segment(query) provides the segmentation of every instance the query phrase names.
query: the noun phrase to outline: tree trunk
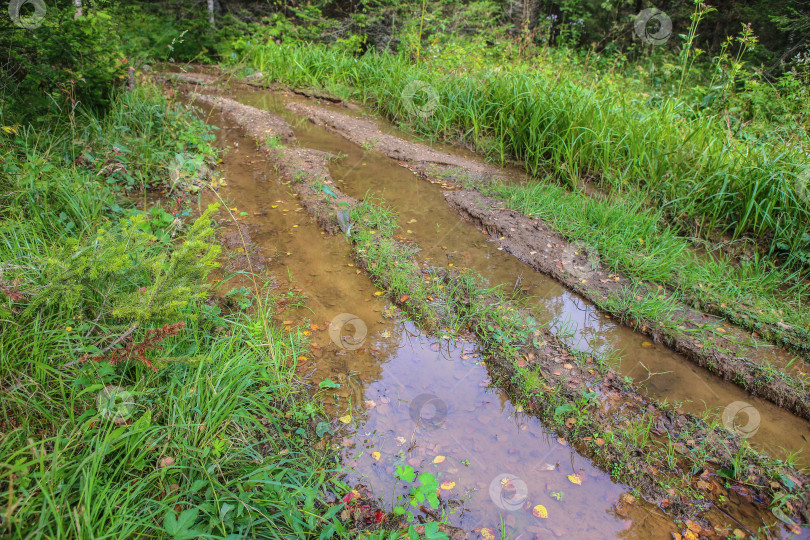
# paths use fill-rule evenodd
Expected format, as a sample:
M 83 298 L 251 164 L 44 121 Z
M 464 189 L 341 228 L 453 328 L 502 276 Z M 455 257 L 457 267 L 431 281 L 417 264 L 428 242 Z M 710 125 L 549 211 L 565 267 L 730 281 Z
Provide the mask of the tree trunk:
M 73 3 L 76 9 L 74 15 L 74 19 L 78 19 L 83 16 L 83 13 L 82 0 L 73 0 Z
M 215 22 L 214 9 L 214 0 L 207 0 L 207 4 L 209 16 L 209 23 L 212 27 L 213 26 Z

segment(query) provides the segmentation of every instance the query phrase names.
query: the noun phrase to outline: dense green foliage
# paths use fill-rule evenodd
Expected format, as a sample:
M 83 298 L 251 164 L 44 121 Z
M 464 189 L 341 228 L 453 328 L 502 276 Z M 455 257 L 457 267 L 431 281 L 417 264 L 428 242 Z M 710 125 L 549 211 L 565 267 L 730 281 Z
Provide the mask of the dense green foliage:
M 629 189 L 643 193 L 650 203 L 663 208 L 677 221 L 699 224 L 695 234 L 727 233 L 769 238 L 769 253 L 785 252 L 791 262 L 810 263 L 810 237 L 808 205 L 796 190 L 795 181 L 805 166 L 803 149 L 770 148 L 729 134 L 720 126 L 718 117 L 701 114 L 675 98 L 655 104 L 647 103 L 615 81 L 608 80 L 589 89 L 579 84 L 580 72 L 560 69 L 554 64 L 518 65 L 509 70 L 469 67 L 463 76 L 443 68 L 441 58 L 416 66 L 401 56 L 368 53 L 358 59 L 351 54 L 322 47 L 268 45 L 250 50 L 247 61 L 274 79 L 297 85 L 324 86 L 362 101 L 372 101 L 387 117 L 400 122 L 413 122 L 415 129 L 430 136 L 464 140 L 503 159 L 518 158 L 533 175 L 551 174 L 576 189 L 584 180 L 595 179 L 603 188 L 620 193 Z M 402 89 L 414 80 L 429 81 L 438 105 L 429 117 L 415 121 L 402 97 Z
M 301 334 L 277 331 L 266 324 L 262 298 L 258 296 L 253 317 L 211 299 L 207 276 L 217 263 L 210 209 L 188 224 L 188 210 L 138 209 L 121 196 L 133 187 L 167 185 L 167 168 L 177 154 L 194 153 L 202 158 L 211 157 L 210 130 L 187 109 L 169 103 L 150 85 L 116 97 L 103 120 L 89 113 L 40 133 L 32 127 L 3 131 L 0 147 L 0 373 L 5 395 L 0 406 L 0 483 L 9 500 L 0 524 L 4 536 L 53 538 L 142 535 L 178 538 L 238 534 L 272 538 L 353 537 L 335 516 L 342 508 L 333 498 L 347 488 L 335 479 L 334 463 L 314 432 L 320 413 L 293 381 L 295 361 L 303 346 Z
M 358 537 L 341 523 L 335 497 L 348 488 L 336 480 L 336 464 L 315 429 L 321 414 L 292 379 L 303 337 L 270 326 L 263 297 L 254 291 L 252 316 L 214 298 L 207 282 L 219 255 L 209 209 L 192 221 L 190 208 L 149 206 L 146 192 L 155 186 L 172 190 L 214 156 L 213 133 L 186 108 L 169 102 L 151 85 L 124 92 L 130 72 L 160 61 L 229 63 L 243 74 L 260 69 L 269 80 L 321 88 L 369 104 L 391 120 L 430 138 L 464 142 L 500 162 L 519 160 L 535 179 L 525 186 L 500 186 L 489 191 L 527 214 L 542 216 L 563 234 L 595 246 L 605 262 L 636 279 L 663 282 L 685 297 L 728 307 L 732 321 L 744 305 L 752 317 L 734 322 L 753 329 L 789 324 L 796 332 L 783 340 L 801 349 L 808 334 L 806 269 L 810 266 L 810 201 L 806 200 L 810 141 L 810 14 L 799 0 L 720 2 L 714 11 L 689 1 L 664 6 L 676 31 L 662 47 L 647 46 L 633 36 L 633 20 L 644 2 L 600 0 L 433 2 L 406 1 L 217 2 L 212 25 L 203 2 L 85 2 L 80 18 L 72 1 L 46 1 L 47 14 L 28 29 L 0 16 L 0 363 L 4 397 L 0 407 L 0 485 L 9 502 L 0 519 L 2 534 L 14 537 L 152 536 L 182 538 L 232 535 L 277 538 Z M 757 247 L 747 259 L 697 257 L 691 249 L 740 239 Z M 397 263 L 389 244 L 368 243 L 366 256 L 380 258 L 375 277 L 386 274 L 397 292 L 408 283 L 389 266 Z M 435 103 L 427 115 L 415 116 L 402 94 L 412 81 L 424 81 L 432 91 L 420 105 Z M 105 401 L 110 392 L 131 400 L 111 412 Z M 396 226 L 376 215 L 375 229 Z

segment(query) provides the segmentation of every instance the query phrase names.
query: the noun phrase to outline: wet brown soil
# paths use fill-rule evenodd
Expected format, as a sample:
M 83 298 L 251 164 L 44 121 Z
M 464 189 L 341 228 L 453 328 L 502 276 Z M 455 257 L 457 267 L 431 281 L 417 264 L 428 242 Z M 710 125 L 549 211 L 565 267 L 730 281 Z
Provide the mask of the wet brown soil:
M 407 167 L 424 177 L 430 176 L 452 181 L 470 180 L 480 182 L 503 181 L 503 175 L 498 169 L 474 160 L 434 149 L 425 145 L 400 138 L 383 132 L 373 123 L 319 107 L 289 101 L 286 106 L 290 111 L 309 119 L 316 125 L 321 126 L 365 148 L 372 149 L 400 162 Z
M 677 329 L 665 321 L 640 321 L 621 313 L 612 312 L 622 321 L 638 329 L 645 328 L 652 338 L 674 348 L 696 362 L 804 418 L 810 418 L 809 390 L 801 380 L 786 381 L 771 365 L 781 370 L 788 369 L 795 374 L 800 363 L 793 365 L 793 354 L 754 339 L 749 332 L 729 324 L 718 318 L 680 304 L 678 309 L 666 318 L 677 320 Z M 427 146 L 384 133 L 371 122 L 320 107 L 298 103 L 287 103 L 286 108 L 365 148 L 373 149 L 399 162 L 424 178 L 429 177 L 456 183 L 472 180 L 479 182 L 500 181 L 502 177 L 498 170 L 472 159 L 437 151 Z M 605 281 L 588 283 L 588 277 L 581 259 L 588 259 L 589 253 L 578 254 L 578 246 L 542 223 L 542 229 L 553 235 L 554 242 L 541 241 L 543 235 L 538 233 L 534 243 L 543 246 L 541 253 L 549 253 L 548 243 L 556 256 L 555 267 L 563 260 L 571 263 L 561 272 L 546 270 L 531 263 L 535 267 L 581 293 L 604 308 L 606 299 L 613 293 L 624 290 L 628 282 L 626 278 L 610 282 L 604 276 L 590 276 Z M 510 238 L 508 251 L 518 256 L 518 244 L 526 254 L 536 250 L 529 243 L 517 241 L 509 232 L 510 226 L 501 231 L 495 226 L 493 232 Z M 469 218 L 474 208 L 478 212 L 478 205 L 465 206 L 466 198 L 455 198 L 450 203 Z M 632 293 L 636 296 L 649 294 L 655 286 L 640 283 Z M 755 372 L 754 376 L 742 375 L 739 366 L 750 366 Z M 521 229 L 525 235 L 537 233 L 540 229 Z M 542 220 L 525 218 L 535 223 Z M 661 289 L 667 295 L 672 293 Z
M 572 244 L 542 221 L 505 208 L 503 202 L 471 190 L 444 192 L 447 200 L 462 216 L 489 232 L 506 251 L 539 271 L 549 275 L 598 305 L 605 305 L 610 297 L 621 297 L 629 294 L 639 297 L 647 296 L 657 290 L 651 285 L 644 284 L 628 287 L 629 280 L 617 272 L 608 271 L 591 258 L 586 249 Z M 680 321 L 678 331 L 674 331 L 662 321 L 640 319 L 628 313 L 611 313 L 622 322 L 642 331 L 653 339 L 683 354 L 694 362 L 750 391 L 753 395 L 759 395 L 805 419 L 810 419 L 810 391 L 794 378 L 790 385 L 781 372 L 762 365 L 768 360 L 757 347 L 748 345 L 753 341 L 748 332 L 726 323 L 722 320 L 681 305 L 677 313 L 672 313 L 670 317 Z M 701 339 L 689 338 L 686 333 L 694 332 L 700 338 L 702 333 L 697 330 L 708 328 L 713 334 L 709 339 L 710 347 Z M 772 364 L 786 366 L 789 360 Z M 658 295 L 668 294 L 658 289 Z M 762 345 L 766 350 L 774 348 Z
M 406 318 L 359 269 L 343 236 L 325 234 L 317 220 L 308 216 L 289 181 L 279 175 L 274 166 L 256 157 L 259 150 L 230 120 L 214 113 L 209 120 L 222 128 L 218 135 L 220 145 L 232 147 L 223 158 L 222 171 L 227 185 L 220 191 L 238 222 L 266 262 L 277 296 L 306 295 L 306 306 L 295 301 L 279 314 L 278 323 L 293 322 L 310 336 L 310 354 L 298 364 L 298 373 L 331 414 L 348 422 L 338 421 L 335 436 L 342 449 L 344 466 L 348 468 L 347 483 L 367 483 L 388 506 L 394 494 L 405 490 L 395 482 L 394 473 L 397 463 L 409 464 L 421 472 L 440 474 L 441 481 L 455 484 L 440 492 L 451 522 L 468 530 L 470 538 L 483 538 L 488 531 L 498 532 L 502 518 L 510 538 L 529 535 L 591 539 L 610 537 L 643 538 L 667 536 L 676 529 L 662 511 L 640 499 L 631 504 L 627 487 L 617 483 L 529 415 L 512 405 L 506 393 L 493 386 L 474 342 L 463 336 L 428 336 Z M 348 312 L 366 325 L 361 348 L 349 344 L 357 330 L 348 321 L 333 338 L 333 321 Z M 235 240 L 225 247 L 236 258 L 244 248 L 230 217 L 222 217 L 227 236 Z M 538 503 L 548 508 L 549 518 L 540 520 L 530 510 Z M 250 283 L 235 279 L 222 286 L 226 289 Z M 566 476 L 579 474 L 583 485 L 573 485 Z M 333 381 L 340 387 L 319 389 L 319 382 Z M 501 481 L 507 477 L 513 479 L 505 487 Z
M 340 137 L 332 135 L 293 115 L 286 115 L 300 142 L 316 148 L 332 150 L 346 156 L 343 160 L 330 163 L 330 169 L 337 186 L 359 198 L 369 193 L 379 194 L 401 214 L 401 237 L 417 241 L 422 258 L 434 265 L 452 268 L 473 268 L 489 280 L 492 285 L 501 284 L 526 296 L 538 321 L 554 325 L 558 332 L 570 332 L 569 345 L 594 354 L 618 356 L 617 370 L 624 376 L 633 377 L 649 396 L 659 401 L 680 403 L 682 411 L 700 415 L 708 413 L 732 427 L 750 424 L 746 410 L 757 416 L 757 427 L 744 433 L 754 445 L 771 455 L 782 457 L 806 449 L 810 436 L 810 426 L 771 403 L 756 397 L 694 365 L 661 344 L 656 344 L 607 318 L 585 300 L 563 288 L 506 253 L 470 224 L 459 222 L 457 215 L 448 207 L 438 185 L 427 185 L 407 170 L 370 149 L 362 149 Z M 284 102 L 275 95 L 250 93 L 238 95 L 239 100 L 254 103 L 284 115 Z M 799 464 L 807 463 L 806 452 L 799 456 Z
M 278 166 L 283 175 L 298 192 L 306 194 L 308 190 L 315 194 L 314 198 L 319 200 L 323 203 L 323 198 L 312 186 L 312 181 L 331 183 L 328 178 L 323 172 L 327 162 L 328 157 L 323 153 L 312 153 L 312 151 L 304 149 L 288 150 L 265 148 L 271 156 Z M 327 211 L 323 212 L 323 204 L 317 204 L 314 203 L 309 206 L 318 217 L 318 221 L 325 225 L 329 221 L 334 221 L 333 206 Z M 632 508 L 637 508 L 632 504 L 627 504 L 628 499 L 625 497 L 616 501 L 613 506 L 613 510 L 616 511 L 617 506 L 623 509 L 620 514 L 625 512 L 624 506 L 628 506 Z M 266 135 L 268 131 L 257 132 L 253 127 L 249 127 L 249 131 L 251 131 L 255 138 L 262 140 L 262 134 Z M 351 198 L 345 198 L 337 188 L 332 191 L 337 194 L 338 200 L 342 200 L 351 201 Z M 560 354 L 568 354 L 564 348 L 557 352 L 561 353 L 557 355 L 551 354 L 556 360 L 558 364 L 561 359 Z M 375 462 L 379 463 L 380 459 L 372 455 L 372 467 Z M 308 188 L 302 187 L 294 187 L 299 184 L 309 186 Z M 376 409 L 376 401 L 370 400 L 375 403 L 370 409 Z M 249 122 L 254 125 L 257 118 L 255 118 Z M 552 533 L 559 535 L 557 530 L 551 530 Z M 383 402 L 383 404 L 390 404 L 390 398 L 387 403 Z M 597 529 L 591 529 L 595 534 Z M 301 180 L 306 176 L 308 180 Z M 576 537 L 590 537 L 590 535 Z M 510 518 L 514 518 L 514 515 L 509 515 Z M 531 532 L 533 529 L 525 529 Z M 222 106 L 222 101 L 218 103 Z M 241 119 L 245 122 L 245 117 Z M 395 440 L 399 443 L 399 438 Z M 335 223 L 332 228 L 334 231 Z M 467 530 L 476 530 L 474 528 Z M 599 535 L 591 537 L 600 537 Z

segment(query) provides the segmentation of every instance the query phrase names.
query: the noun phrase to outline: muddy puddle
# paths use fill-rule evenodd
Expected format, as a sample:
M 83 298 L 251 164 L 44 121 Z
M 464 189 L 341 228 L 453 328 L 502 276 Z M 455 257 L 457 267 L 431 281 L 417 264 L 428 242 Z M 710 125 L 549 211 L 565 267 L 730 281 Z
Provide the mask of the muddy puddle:
M 290 98 L 267 92 L 241 92 L 234 96 L 238 101 L 282 115 L 293 127 L 300 145 L 345 155 L 344 159 L 330 165 L 332 178 L 343 192 L 358 198 L 370 195 L 382 198 L 400 214 L 401 237 L 418 242 L 422 257 L 434 265 L 471 268 L 487 279 L 491 285 L 500 285 L 508 292 L 517 291 L 523 296 L 539 320 L 553 325 L 559 334 L 566 335 L 569 343 L 579 349 L 615 358 L 618 372 L 643 385 L 650 396 L 662 401 L 681 403 L 684 411 L 699 415 L 706 413 L 749 435 L 754 445 L 773 456 L 783 458 L 792 453 L 800 452 L 797 464 L 810 465 L 810 423 L 787 412 L 768 401 L 752 396 L 732 383 L 722 380 L 663 346 L 650 343 L 648 338 L 614 322 L 590 303 L 532 268 L 500 250 L 478 229 L 460 220 L 455 212 L 449 208 L 441 192 L 443 188 L 420 179 L 396 162 L 373 151 L 362 148 L 291 113 L 284 108 L 284 102 Z
M 253 261 L 263 263 L 279 293 L 298 290 L 306 296 L 305 305 L 289 308 L 282 317 L 309 327 L 313 355 L 308 361 L 300 362 L 298 371 L 332 415 L 341 419 L 335 441 L 341 444 L 344 465 L 352 469 L 345 481 L 366 484 L 388 506 L 396 493 L 405 492 L 394 480 L 397 463 L 438 475 L 451 523 L 471 533 L 471 538 L 484 538 L 490 530 L 498 538 L 532 538 L 536 535 L 565 538 L 666 537 L 674 527 L 658 508 L 640 503 L 625 505 L 628 489 L 614 482 L 545 428 L 540 422 L 517 411 L 502 391 L 489 386 L 489 376 L 473 344 L 466 336 L 426 336 L 392 306 L 365 275 L 354 268 L 345 238 L 323 235 L 317 224 L 302 211 L 290 189 L 278 182 L 270 165 L 259 159 L 254 144 L 214 115 L 209 121 L 223 128 L 217 133 L 220 144 L 232 147 L 224 156 L 222 173 L 228 185 L 219 191 L 249 235 L 248 252 L 258 249 Z M 531 509 L 541 503 L 548 511 L 548 519 L 535 518 Z M 234 260 L 244 256 L 244 248 L 235 245 L 227 249 Z M 576 474 L 581 484 L 573 484 L 567 476 Z M 236 279 L 225 287 L 245 285 Z
M 628 503 L 628 490 L 583 458 L 535 419 L 516 410 L 502 391 L 489 385 L 489 375 L 468 336 L 427 336 L 397 311 L 365 275 L 354 266 L 345 238 L 325 235 L 300 206 L 290 188 L 282 184 L 253 143 L 213 113 L 210 122 L 221 127 L 218 142 L 228 147 L 221 171 L 228 184 L 220 191 L 250 240 L 244 245 L 236 241 L 227 249 L 235 264 L 249 252 L 254 269 L 270 272 L 277 293 L 302 293 L 303 303 L 293 302 L 279 320 L 305 326 L 311 340 L 311 353 L 297 370 L 340 427 L 335 439 L 342 447 L 343 464 L 351 469 L 346 482 L 367 484 L 389 508 L 396 494 L 405 492 L 394 476 L 397 463 L 438 475 L 450 522 L 470 533 L 470 538 L 546 538 L 668 538 L 675 527 L 658 508 L 639 501 Z M 706 405 L 746 400 L 760 411 L 762 420 L 754 440 L 767 443 L 766 434 L 783 446 L 784 433 L 799 434 L 795 418 L 712 377 L 665 350 L 641 347 L 644 338 L 612 323 L 589 304 L 500 251 L 480 231 L 458 220 L 445 204 L 439 186 L 430 185 L 388 159 L 362 149 L 285 112 L 279 99 L 255 93 L 236 96 L 242 102 L 273 109 L 290 120 L 302 145 L 348 155 L 332 167 L 332 176 L 344 192 L 363 198 L 367 191 L 381 195 L 401 214 L 402 236 L 417 241 L 432 264 L 474 268 L 495 284 L 502 283 L 530 298 L 539 317 L 567 327 L 573 343 L 581 349 L 622 354 L 623 370 L 639 381 L 649 376 L 645 369 L 627 362 L 642 363 L 652 371 L 667 371 L 660 366 L 683 364 L 682 383 L 671 374 L 654 376 L 645 383 L 652 394 L 663 396 L 677 393 L 687 410 L 706 410 Z M 709 515 L 715 522 L 757 530 L 762 515 L 741 502 L 734 521 Z M 531 512 L 536 504 L 547 508 L 548 519 L 540 519 Z

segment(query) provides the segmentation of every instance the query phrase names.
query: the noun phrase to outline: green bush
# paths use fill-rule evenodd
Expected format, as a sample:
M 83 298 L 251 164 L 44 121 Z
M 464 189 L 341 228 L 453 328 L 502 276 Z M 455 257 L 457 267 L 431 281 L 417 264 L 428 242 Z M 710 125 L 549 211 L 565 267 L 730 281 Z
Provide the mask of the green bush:
M 8 124 L 10 118 L 23 123 L 54 111 L 71 111 L 78 106 L 97 111 L 108 107 L 115 88 L 121 85 L 127 74 L 127 63 L 115 34 L 112 16 L 102 11 L 93 11 L 78 19 L 72 19 L 69 10 L 61 11 L 56 7 L 50 7 L 40 28 L 28 30 L 11 26 L 1 29 L 0 45 L 9 50 L 8 61 L 0 67 L 0 76 L 5 79 L 6 85 L 0 88 L 1 115 Z

